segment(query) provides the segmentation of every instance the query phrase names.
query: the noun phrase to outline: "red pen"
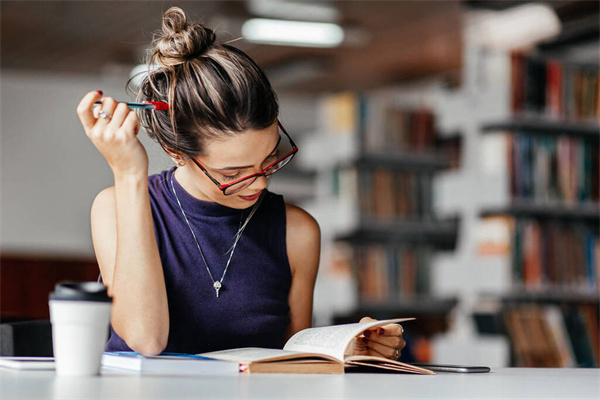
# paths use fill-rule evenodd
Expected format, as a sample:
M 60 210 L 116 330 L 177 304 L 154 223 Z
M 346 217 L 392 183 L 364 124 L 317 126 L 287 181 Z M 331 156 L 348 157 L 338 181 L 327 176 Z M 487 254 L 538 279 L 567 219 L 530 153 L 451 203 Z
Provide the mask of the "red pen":
M 166 110 L 170 109 L 168 103 L 160 101 L 149 101 L 141 103 L 129 102 L 124 102 L 131 108 L 143 109 L 158 110 Z M 98 105 L 102 104 L 101 100 L 94 103 Z

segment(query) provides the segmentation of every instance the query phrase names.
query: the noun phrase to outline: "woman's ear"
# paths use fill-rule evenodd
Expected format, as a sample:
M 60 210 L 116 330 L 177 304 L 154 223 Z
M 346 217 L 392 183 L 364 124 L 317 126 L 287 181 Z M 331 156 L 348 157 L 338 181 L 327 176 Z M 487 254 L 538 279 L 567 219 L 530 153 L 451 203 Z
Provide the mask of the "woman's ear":
M 185 166 L 187 158 L 185 155 L 180 155 L 168 150 L 165 150 L 174 163 L 178 166 L 181 167 Z

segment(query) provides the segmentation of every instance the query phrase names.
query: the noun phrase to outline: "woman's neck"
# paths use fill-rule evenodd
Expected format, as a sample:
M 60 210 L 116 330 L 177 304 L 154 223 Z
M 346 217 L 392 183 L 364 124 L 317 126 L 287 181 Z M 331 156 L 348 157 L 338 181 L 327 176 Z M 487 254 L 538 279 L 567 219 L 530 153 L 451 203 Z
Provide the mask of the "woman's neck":
M 187 166 L 182 167 L 177 167 L 174 173 L 175 178 L 181 187 L 189 194 L 197 199 L 209 202 L 216 202 L 205 194 L 198 182 L 198 178 L 192 173 Z

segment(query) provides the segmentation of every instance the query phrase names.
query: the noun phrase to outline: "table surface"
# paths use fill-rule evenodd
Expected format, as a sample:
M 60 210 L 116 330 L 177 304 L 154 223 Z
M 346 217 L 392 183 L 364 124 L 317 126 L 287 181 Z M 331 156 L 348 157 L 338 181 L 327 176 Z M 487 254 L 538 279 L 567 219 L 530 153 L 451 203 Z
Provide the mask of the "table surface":
M 127 371 L 103 369 L 101 376 L 79 378 L 57 377 L 53 371 L 22 371 L 0 368 L 0 399 L 160 399 L 214 398 L 221 399 L 299 399 L 303 398 L 318 399 L 397 399 L 401 398 L 424 399 L 600 399 L 600 369 L 536 369 L 514 368 L 492 369 L 491 373 L 473 374 L 439 373 L 433 376 L 402 374 L 371 374 L 357 373 L 333 375 L 302 374 L 238 374 L 182 376 L 163 376 L 141 375 Z

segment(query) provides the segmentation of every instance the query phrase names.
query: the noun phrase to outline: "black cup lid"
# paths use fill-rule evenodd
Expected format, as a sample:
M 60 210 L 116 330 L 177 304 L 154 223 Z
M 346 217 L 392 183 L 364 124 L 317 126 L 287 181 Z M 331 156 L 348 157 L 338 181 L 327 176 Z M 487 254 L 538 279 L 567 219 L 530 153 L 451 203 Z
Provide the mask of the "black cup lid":
M 61 282 L 56 284 L 54 292 L 50 293 L 49 299 L 52 300 L 88 301 L 103 302 L 112 302 L 112 298 L 108 296 L 107 289 L 103 284 L 96 282 Z

